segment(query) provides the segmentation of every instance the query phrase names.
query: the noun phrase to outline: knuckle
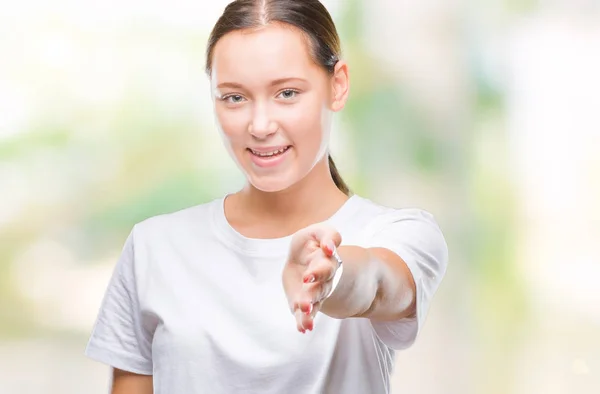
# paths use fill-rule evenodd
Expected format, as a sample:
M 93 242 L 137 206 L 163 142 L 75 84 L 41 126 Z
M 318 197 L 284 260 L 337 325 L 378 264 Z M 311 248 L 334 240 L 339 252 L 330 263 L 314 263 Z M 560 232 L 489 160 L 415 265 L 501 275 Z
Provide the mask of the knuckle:
M 319 271 L 323 277 L 323 279 L 329 279 L 333 274 L 335 270 L 335 268 L 333 262 L 329 259 L 324 259 L 320 261 L 319 266 Z

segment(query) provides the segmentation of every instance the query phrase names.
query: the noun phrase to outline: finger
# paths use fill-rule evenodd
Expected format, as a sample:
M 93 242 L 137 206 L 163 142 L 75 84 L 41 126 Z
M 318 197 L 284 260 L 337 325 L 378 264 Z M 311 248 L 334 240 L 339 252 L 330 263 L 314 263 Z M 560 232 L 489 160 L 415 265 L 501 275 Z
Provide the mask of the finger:
M 336 246 L 333 240 L 328 240 L 321 244 L 320 243 L 321 248 L 327 257 L 331 257 L 335 254 Z
M 335 247 L 340 245 L 342 240 L 341 236 L 337 230 L 328 223 L 321 222 L 309 226 L 297 232 L 292 239 L 291 252 L 296 253 L 303 248 L 307 241 L 312 240 L 316 241 L 320 245 L 324 245 L 331 241 Z
M 317 302 L 313 304 L 312 313 L 311 311 L 310 316 L 314 321 L 314 319 L 319 311 L 320 313 L 321 306 L 321 302 Z
M 328 224 L 321 223 L 314 226 L 309 227 L 311 236 L 316 240 L 317 240 L 322 247 L 332 251 L 336 247 L 340 245 L 342 241 L 341 234 L 333 227 Z
M 299 309 L 294 312 L 297 328 L 297 330 L 302 333 L 305 333 L 306 330 L 303 325 L 303 316 L 305 316 L 305 314 L 303 314 Z
M 325 283 L 312 283 L 303 285 L 302 289 L 292 307 L 292 311 L 295 315 L 298 311 L 301 313 L 308 316 L 315 314 L 315 305 L 320 303 L 331 287 L 331 282 L 327 282 Z
M 321 301 L 324 297 L 327 291 L 330 286 L 329 282 L 323 283 L 319 282 L 312 283 L 303 285 L 302 290 L 302 294 L 300 298 L 301 302 L 300 301 L 299 309 L 308 314 L 311 312 L 311 307 L 316 303 Z
M 310 294 L 304 291 L 303 290 L 294 303 L 293 302 L 292 311 L 294 314 L 298 311 L 305 314 L 311 314 L 314 302 Z
M 302 327 L 306 330 L 311 331 L 314 329 L 314 320 L 317 313 L 319 312 L 321 304 L 317 302 L 313 305 L 312 312 L 309 314 L 303 314 L 301 323 Z
M 321 257 L 313 260 L 307 269 L 303 276 L 303 283 L 308 284 L 318 282 L 322 283 L 331 280 L 334 276 L 337 268 L 337 264 L 330 258 Z

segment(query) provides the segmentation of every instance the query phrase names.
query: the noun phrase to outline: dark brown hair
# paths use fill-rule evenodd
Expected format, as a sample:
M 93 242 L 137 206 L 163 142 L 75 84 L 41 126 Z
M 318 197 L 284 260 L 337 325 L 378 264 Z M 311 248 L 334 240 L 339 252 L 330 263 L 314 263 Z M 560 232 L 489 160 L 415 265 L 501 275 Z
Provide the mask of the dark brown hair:
M 259 28 L 273 22 L 291 25 L 299 29 L 308 37 L 312 56 L 316 63 L 323 67 L 329 74 L 333 74 L 335 66 L 341 56 L 341 49 L 339 37 L 334 23 L 327 9 L 317 0 L 235 0 L 227 6 L 215 25 L 209 37 L 206 55 L 206 71 L 210 76 L 214 47 L 218 41 L 229 32 L 245 29 Z M 336 186 L 347 195 L 351 193 L 349 188 L 340 175 L 333 160 L 329 154 L 328 160 L 331 175 Z

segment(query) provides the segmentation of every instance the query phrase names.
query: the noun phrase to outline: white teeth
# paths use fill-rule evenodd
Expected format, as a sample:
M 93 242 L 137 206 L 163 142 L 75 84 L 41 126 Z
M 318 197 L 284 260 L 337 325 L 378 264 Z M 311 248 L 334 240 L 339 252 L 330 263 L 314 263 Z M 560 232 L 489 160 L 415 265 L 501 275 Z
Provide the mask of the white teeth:
M 280 154 L 284 152 L 289 148 L 287 147 L 274 151 L 268 152 L 259 152 L 252 150 L 251 150 L 253 154 L 254 154 L 261 157 L 270 157 L 274 155 Z

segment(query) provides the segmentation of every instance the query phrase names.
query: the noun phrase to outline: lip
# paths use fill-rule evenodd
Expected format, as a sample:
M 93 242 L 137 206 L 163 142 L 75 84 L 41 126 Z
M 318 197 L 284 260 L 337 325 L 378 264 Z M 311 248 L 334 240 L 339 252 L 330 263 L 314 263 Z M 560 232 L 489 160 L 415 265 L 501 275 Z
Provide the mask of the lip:
M 275 156 L 265 157 L 261 157 L 254 154 L 248 148 L 248 153 L 250 156 L 250 158 L 254 165 L 261 168 L 270 168 L 275 167 L 281 164 L 286 158 L 290 151 L 293 147 L 289 145 L 284 145 L 284 146 L 264 148 L 260 149 L 251 149 L 257 152 L 261 153 L 266 152 L 270 152 L 288 147 L 286 151 L 280 154 Z

